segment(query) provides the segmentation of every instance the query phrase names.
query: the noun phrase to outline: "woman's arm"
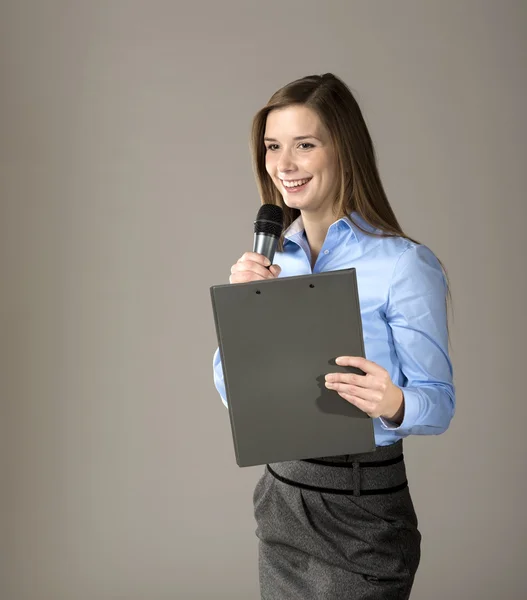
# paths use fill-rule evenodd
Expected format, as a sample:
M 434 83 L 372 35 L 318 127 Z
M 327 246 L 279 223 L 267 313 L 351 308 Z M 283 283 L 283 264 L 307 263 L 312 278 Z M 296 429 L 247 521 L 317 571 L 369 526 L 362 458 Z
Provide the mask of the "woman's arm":
M 400 376 L 394 382 L 385 368 L 365 358 L 345 356 L 336 358 L 337 365 L 356 367 L 365 375 L 350 373 L 331 373 L 326 375 L 326 386 L 374 418 L 379 418 L 382 428 L 399 431 L 401 435 L 418 434 L 439 434 L 446 430 L 454 414 L 455 396 L 452 380 L 452 368 L 448 353 L 448 344 L 446 304 L 446 283 L 439 263 L 431 251 L 423 246 L 412 246 L 402 253 L 395 267 L 386 305 L 385 316 L 392 333 L 394 349 L 399 362 Z
M 403 434 L 440 434 L 447 429 L 455 411 L 455 389 L 453 383 L 453 371 L 448 349 L 447 310 L 446 305 L 446 281 L 439 262 L 431 250 L 424 245 L 412 245 L 401 254 L 394 269 L 386 307 L 386 318 L 392 333 L 395 352 L 405 381 L 400 385 L 404 398 L 404 412 L 402 421 L 399 425 L 381 418 L 383 428 L 399 430 Z

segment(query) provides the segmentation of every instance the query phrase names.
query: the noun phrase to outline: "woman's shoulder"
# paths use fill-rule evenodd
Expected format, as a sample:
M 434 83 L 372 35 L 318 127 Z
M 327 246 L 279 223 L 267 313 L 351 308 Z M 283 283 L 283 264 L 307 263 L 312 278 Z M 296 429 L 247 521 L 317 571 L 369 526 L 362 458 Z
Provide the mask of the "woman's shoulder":
M 387 236 L 380 238 L 383 250 L 397 262 L 401 261 L 406 262 L 414 262 L 425 261 L 433 263 L 439 263 L 438 258 L 429 246 L 424 243 L 415 241 L 399 235 L 397 236 Z
M 368 243 L 373 245 L 369 248 L 365 247 L 365 257 L 371 258 L 375 257 L 376 265 L 376 272 L 381 274 L 388 285 L 388 289 L 395 285 L 400 285 L 402 281 L 407 285 L 419 286 L 421 281 L 425 287 L 432 281 L 444 282 L 444 272 L 441 262 L 428 245 L 401 236 L 386 236 L 384 237 L 370 238 Z
M 385 239 L 385 245 L 390 249 L 388 253 L 391 257 L 390 266 L 391 275 L 390 280 L 390 286 L 399 285 L 403 282 L 424 292 L 439 284 L 441 288 L 445 285 L 445 273 L 441 262 L 429 245 L 400 236 Z
M 365 246 L 377 246 L 381 253 L 388 257 L 392 258 L 396 261 L 406 254 L 406 258 L 419 257 L 429 255 L 434 257 L 434 254 L 428 246 L 420 242 L 415 241 L 402 235 L 391 235 L 373 226 L 368 223 L 356 213 L 352 213 L 351 218 L 352 227 L 357 237 L 365 241 Z

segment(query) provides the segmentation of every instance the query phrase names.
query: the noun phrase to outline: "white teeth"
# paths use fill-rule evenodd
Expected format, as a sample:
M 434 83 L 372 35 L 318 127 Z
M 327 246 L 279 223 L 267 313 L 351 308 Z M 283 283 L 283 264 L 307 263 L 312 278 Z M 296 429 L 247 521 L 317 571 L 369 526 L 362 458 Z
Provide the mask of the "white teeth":
M 300 180 L 292 182 L 286 182 L 284 181 L 282 182 L 284 186 L 290 188 L 297 187 L 303 185 L 309 181 L 311 180 L 309 179 L 303 179 L 305 180 Z

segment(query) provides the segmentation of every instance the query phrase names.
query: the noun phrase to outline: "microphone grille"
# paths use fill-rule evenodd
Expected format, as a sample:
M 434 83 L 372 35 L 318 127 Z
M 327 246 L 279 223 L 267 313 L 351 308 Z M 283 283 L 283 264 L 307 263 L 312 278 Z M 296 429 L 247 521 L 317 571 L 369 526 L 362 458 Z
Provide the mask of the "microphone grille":
M 280 206 L 271 204 L 263 204 L 258 211 L 256 219 L 254 223 L 254 232 L 280 237 L 283 227 L 283 211 Z

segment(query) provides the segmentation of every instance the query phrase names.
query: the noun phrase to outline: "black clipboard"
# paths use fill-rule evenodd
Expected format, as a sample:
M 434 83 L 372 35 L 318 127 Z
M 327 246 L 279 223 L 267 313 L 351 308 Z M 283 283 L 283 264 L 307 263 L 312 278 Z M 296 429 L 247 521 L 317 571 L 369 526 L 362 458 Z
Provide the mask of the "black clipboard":
M 325 386 L 325 374 L 333 372 L 363 372 L 352 367 L 342 367 L 335 364 L 337 356 L 365 356 L 356 272 L 353 268 L 314 274 L 278 278 L 254 282 L 211 286 L 210 291 L 219 349 L 221 357 L 236 460 L 239 467 L 293 460 L 306 459 L 375 451 L 375 443 L 372 418 Z

